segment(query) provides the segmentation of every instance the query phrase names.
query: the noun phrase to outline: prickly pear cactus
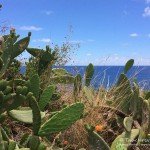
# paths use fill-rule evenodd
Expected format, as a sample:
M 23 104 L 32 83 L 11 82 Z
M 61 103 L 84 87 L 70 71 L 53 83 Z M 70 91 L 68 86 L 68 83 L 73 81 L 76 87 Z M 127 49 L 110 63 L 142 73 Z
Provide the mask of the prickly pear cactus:
M 150 131 L 150 106 L 148 100 L 143 100 L 142 111 L 142 120 L 140 134 L 138 139 L 138 143 L 141 144 L 143 142 L 142 139 L 146 139 L 147 138 Z M 148 144 L 150 144 L 149 142 Z
M 132 141 L 139 135 L 139 129 L 132 129 L 131 132 L 124 132 L 115 139 L 112 144 L 110 150 L 127 150 Z
M 54 133 L 62 131 L 66 129 L 79 119 L 80 119 L 80 118 L 83 113 L 84 107 L 83 103 L 76 103 L 71 105 L 67 107 L 66 107 L 56 114 L 54 115 L 47 121 L 42 125 L 39 131 L 39 135 L 43 136 L 51 133 Z
M 31 48 L 27 48 L 27 51 L 32 55 L 35 57 L 38 57 L 39 58 L 37 62 L 38 66 L 38 74 L 41 75 L 42 75 L 42 74 L 46 69 L 54 64 L 56 59 L 57 59 L 55 51 L 52 52 L 50 48 L 48 47 L 50 46 L 46 46 L 46 50 L 40 49 Z
M 125 65 L 124 70 L 125 75 L 130 69 L 131 69 L 134 63 L 134 59 L 130 59 L 130 61 L 129 59 Z
M 70 84 L 74 83 L 74 77 L 70 75 L 63 75 L 61 76 L 55 76 L 50 78 L 51 83 L 54 84 L 62 83 L 65 84 Z
M 125 113 L 128 114 L 130 113 L 130 102 L 133 96 L 133 94 L 130 84 L 130 82 L 125 74 L 121 74 L 118 80 L 117 85 L 115 92 L 114 105 L 119 107 L 117 108 L 119 109 Z
M 131 117 L 125 117 L 123 123 L 125 128 L 127 132 L 131 132 L 132 127 L 133 123 L 133 118 Z
M 77 99 L 82 87 L 82 78 L 80 74 L 79 74 L 75 76 L 74 81 L 74 91 L 73 89 L 74 94 L 73 94 L 76 101 Z
M 16 110 L 12 110 L 8 112 L 11 117 L 16 120 L 27 124 L 32 124 L 33 122 L 33 116 L 32 111 L 29 107 L 27 110 L 27 107 L 25 111 L 24 108 L 21 107 L 20 109 Z M 45 112 L 40 112 L 41 118 L 42 120 L 45 116 Z
M 38 104 L 41 111 L 43 111 L 45 107 L 50 101 L 54 92 L 56 87 L 53 85 L 48 86 L 46 89 L 45 89 L 40 97 L 39 103 Z
M 39 97 L 40 84 L 40 80 L 38 75 L 37 74 L 33 75 L 30 79 L 30 89 L 29 87 L 30 93 L 31 91 L 37 100 Z
M 66 75 L 70 75 L 65 69 L 61 68 L 53 68 L 52 71 L 53 75 L 56 76 Z
M 87 67 L 86 69 L 85 76 L 85 86 L 89 86 L 92 78 L 94 74 L 94 68 L 93 64 L 90 63 Z
M 38 136 L 36 135 L 38 135 L 39 128 L 40 130 L 41 122 L 41 116 L 39 107 L 37 102 L 35 98 L 32 93 L 28 93 L 27 98 L 29 101 L 29 105 L 32 110 L 33 118 L 33 131 L 34 135 Z
M 31 33 L 28 33 L 28 36 L 18 41 L 16 40 L 20 37 L 17 35 L 16 36 L 15 30 L 11 30 L 9 35 L 5 35 L 3 36 L 4 40 L 2 43 L 3 47 L 2 45 L 2 53 L 1 57 L 3 62 L 3 66 L 0 74 L 3 75 L 3 74 L 11 63 L 13 59 L 22 53 L 27 47 L 29 43 L 30 39 Z
M 105 141 L 97 132 L 93 131 L 92 127 L 89 125 L 85 125 L 85 128 L 88 132 L 88 140 L 91 146 L 91 149 L 96 150 L 110 150 L 110 147 L 109 146 Z

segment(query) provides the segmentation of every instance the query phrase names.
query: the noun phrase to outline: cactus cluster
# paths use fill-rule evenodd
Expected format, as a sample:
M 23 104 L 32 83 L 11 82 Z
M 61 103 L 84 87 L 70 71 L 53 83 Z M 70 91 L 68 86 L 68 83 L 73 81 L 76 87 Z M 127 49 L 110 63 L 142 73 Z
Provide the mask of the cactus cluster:
M 56 52 L 51 50 L 47 45 L 45 50 L 31 48 L 27 48 L 30 40 L 31 33 L 28 34 L 28 36 L 18 41 L 19 36 L 16 34 L 14 29 L 12 29 L 9 35 L 5 35 L 0 38 L 0 78 L 1 76 L 0 85 L 0 150 L 45 150 L 50 145 L 47 145 L 47 135 L 58 132 L 63 131 L 69 127 L 79 119 L 80 119 L 83 113 L 84 106 L 83 103 L 75 103 L 64 108 L 51 116 L 52 113 L 46 115 L 47 112 L 45 108 L 50 102 L 59 99 L 61 95 L 56 91 L 56 87 L 55 83 L 74 83 L 74 77 L 63 69 L 52 69 L 52 66 L 57 58 Z M 6 76 L 8 69 L 14 67 L 12 66 L 19 67 L 17 61 L 15 61 L 15 58 L 22 53 L 25 49 L 32 55 L 36 58 L 38 66 L 37 72 L 32 72 L 31 76 L 21 76 L 18 80 L 12 73 L 12 76 Z M 15 140 L 11 138 L 3 127 L 5 127 L 5 118 L 9 115 L 10 119 L 11 118 L 22 123 L 31 125 L 32 133 L 23 135 L 23 136 L 19 142 L 15 142 Z M 50 78 L 52 83 L 43 88 L 41 80 L 41 76 L 44 71 L 49 67 L 53 75 Z M 52 147 L 54 145 L 50 144 Z M 13 72 L 15 75 L 16 72 Z

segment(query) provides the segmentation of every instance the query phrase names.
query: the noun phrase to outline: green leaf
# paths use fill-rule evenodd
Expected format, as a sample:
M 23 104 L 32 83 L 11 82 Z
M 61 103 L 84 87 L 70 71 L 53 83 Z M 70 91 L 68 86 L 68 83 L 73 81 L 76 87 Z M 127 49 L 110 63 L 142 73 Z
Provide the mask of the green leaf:
M 39 131 L 39 135 L 46 135 L 52 133 L 54 133 L 62 131 L 66 129 L 79 119 L 80 119 L 80 118 L 83 113 L 84 107 L 83 103 L 76 103 L 71 105 L 67 107 L 66 107 L 59 112 L 53 116 L 46 122 L 42 125 Z
M 50 101 L 53 94 L 55 90 L 55 86 L 53 85 L 51 85 L 47 87 L 43 92 L 40 98 L 39 102 L 39 106 L 40 110 L 42 110 L 43 111 L 45 107 Z

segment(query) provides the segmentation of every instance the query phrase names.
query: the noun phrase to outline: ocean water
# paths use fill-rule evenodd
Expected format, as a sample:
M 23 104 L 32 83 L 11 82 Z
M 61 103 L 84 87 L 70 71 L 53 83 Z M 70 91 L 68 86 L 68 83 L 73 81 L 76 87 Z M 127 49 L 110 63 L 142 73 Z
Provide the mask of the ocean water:
M 121 72 L 122 74 L 124 66 L 95 66 L 94 68 L 95 70 L 93 78 L 91 84 L 94 88 L 98 88 L 100 86 L 104 86 L 105 88 L 109 88 L 115 84 Z M 136 79 L 142 89 L 150 90 L 150 66 L 135 66 L 131 68 L 127 75 L 131 80 Z M 75 75 L 79 73 L 80 74 L 84 77 L 84 73 L 86 68 L 86 66 L 66 66 L 62 68 L 64 68 L 69 72 L 75 76 Z M 25 71 L 25 67 L 22 67 L 21 70 L 22 73 L 26 72 Z

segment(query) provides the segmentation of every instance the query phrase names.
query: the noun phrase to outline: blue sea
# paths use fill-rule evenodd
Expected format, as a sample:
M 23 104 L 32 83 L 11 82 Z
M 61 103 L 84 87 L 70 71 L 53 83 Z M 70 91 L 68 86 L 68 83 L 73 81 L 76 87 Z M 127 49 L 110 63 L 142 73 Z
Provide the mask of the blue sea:
M 105 88 L 109 88 L 116 83 L 117 80 L 121 72 L 122 74 L 124 67 L 122 66 L 94 66 L 95 70 L 93 78 L 91 83 L 94 88 L 98 88 L 100 86 L 104 86 Z M 136 79 L 142 89 L 146 90 L 150 90 L 150 66 L 135 66 L 131 68 L 127 75 L 131 80 Z M 84 76 L 84 71 L 85 73 L 86 66 L 66 66 L 62 68 L 64 68 L 69 72 L 75 76 L 75 75 L 79 73 L 80 74 L 83 76 Z M 21 70 L 22 73 L 25 72 L 25 67 L 22 67 Z

